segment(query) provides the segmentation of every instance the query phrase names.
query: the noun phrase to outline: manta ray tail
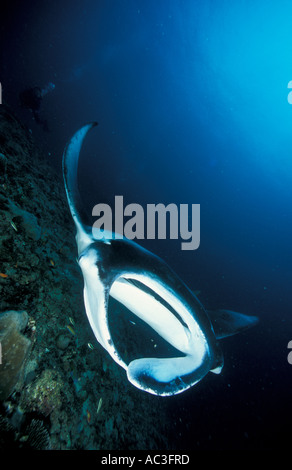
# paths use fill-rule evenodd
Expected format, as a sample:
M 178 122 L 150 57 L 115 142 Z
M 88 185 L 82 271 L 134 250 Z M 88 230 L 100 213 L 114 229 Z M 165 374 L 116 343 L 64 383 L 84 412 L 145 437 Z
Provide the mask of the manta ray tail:
M 97 122 L 93 122 L 84 126 L 76 132 L 67 145 L 63 155 L 63 173 L 66 193 L 71 214 L 76 226 L 77 231 L 84 231 L 84 226 L 86 222 L 86 215 L 84 211 L 79 193 L 77 179 L 78 162 L 80 151 L 84 138 L 91 129 L 97 125 Z

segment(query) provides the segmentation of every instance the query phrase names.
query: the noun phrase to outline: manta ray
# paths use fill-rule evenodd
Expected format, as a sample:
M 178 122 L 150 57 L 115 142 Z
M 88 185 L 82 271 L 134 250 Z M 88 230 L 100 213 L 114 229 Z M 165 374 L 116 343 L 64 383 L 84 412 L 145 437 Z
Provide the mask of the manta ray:
M 87 134 L 97 123 L 93 122 L 85 125 L 76 132 L 66 146 L 63 156 L 63 175 L 69 208 L 76 227 L 76 240 L 78 252 L 78 263 L 81 269 L 84 281 L 84 304 L 89 323 L 98 342 L 109 354 L 115 362 L 125 369 L 128 380 L 139 389 L 154 395 L 165 396 L 174 395 L 185 391 L 203 379 L 209 371 L 219 375 L 223 366 L 223 355 L 218 340 L 246 329 L 256 324 L 258 320 L 256 316 L 249 316 L 228 310 L 207 311 L 194 293 L 162 259 L 134 242 L 114 233 L 96 233 L 86 223 L 86 216 L 78 190 L 78 162 L 82 144 Z M 174 357 L 138 357 L 128 363 L 121 356 L 113 340 L 113 336 L 109 326 L 109 303 L 110 297 L 122 304 L 137 317 L 147 324 L 178 352 Z

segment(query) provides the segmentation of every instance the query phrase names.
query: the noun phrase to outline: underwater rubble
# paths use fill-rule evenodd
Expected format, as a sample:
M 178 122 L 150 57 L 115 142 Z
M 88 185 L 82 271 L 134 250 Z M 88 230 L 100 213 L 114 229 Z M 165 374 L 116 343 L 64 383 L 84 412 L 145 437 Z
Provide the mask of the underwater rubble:
M 171 448 L 168 438 L 168 430 L 171 426 L 171 418 L 167 413 L 166 401 L 138 390 L 128 382 L 124 371 L 111 360 L 95 340 L 85 313 L 83 301 L 83 281 L 76 261 L 75 229 L 68 209 L 61 175 L 53 167 L 34 140 L 32 135 L 7 106 L 0 105 L 0 337 L 2 362 L 0 366 L 0 448 L 51 449 L 61 450 L 76 449 L 101 449 L 105 450 L 140 449 L 154 450 Z

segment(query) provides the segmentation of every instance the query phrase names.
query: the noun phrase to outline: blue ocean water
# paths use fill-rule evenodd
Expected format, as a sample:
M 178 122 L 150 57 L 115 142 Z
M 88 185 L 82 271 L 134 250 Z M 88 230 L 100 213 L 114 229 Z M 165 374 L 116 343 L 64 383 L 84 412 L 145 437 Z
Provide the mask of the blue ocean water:
M 141 244 L 163 258 L 194 291 L 200 291 L 199 298 L 209 309 L 224 308 L 259 316 L 260 323 L 253 330 L 222 341 L 225 365 L 220 376 L 208 375 L 198 386 L 179 396 L 169 399 L 170 412 L 174 417 L 174 433 L 179 448 L 197 443 L 210 448 L 268 448 L 271 444 L 278 448 L 285 446 L 291 411 L 290 391 L 292 367 L 288 362 L 288 343 L 292 338 L 291 311 L 291 254 L 292 107 L 288 100 L 292 70 L 291 2 L 285 1 L 179 1 L 111 0 L 104 2 L 88 1 L 53 1 L 16 3 L 17 8 L 7 10 L 1 25 L 1 80 L 5 102 L 15 108 L 47 152 L 53 165 L 61 170 L 61 156 L 67 140 L 84 123 L 97 119 L 99 126 L 85 141 L 80 167 L 80 189 L 89 213 L 98 202 L 112 204 L 116 195 L 123 195 L 125 203 L 201 204 L 201 246 L 195 251 L 181 251 L 180 240 L 143 240 Z M 26 87 L 43 85 L 52 81 L 56 88 L 42 100 L 41 114 L 48 120 L 49 132 L 45 132 L 18 103 L 18 93 Z

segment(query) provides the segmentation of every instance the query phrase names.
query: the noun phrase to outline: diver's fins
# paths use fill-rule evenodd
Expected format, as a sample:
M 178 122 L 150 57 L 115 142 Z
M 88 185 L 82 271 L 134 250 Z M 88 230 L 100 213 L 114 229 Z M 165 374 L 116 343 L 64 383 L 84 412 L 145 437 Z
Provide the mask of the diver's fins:
M 234 335 L 257 324 L 258 322 L 258 318 L 254 316 L 248 316 L 243 314 L 228 310 L 221 309 L 214 311 L 206 311 L 209 317 L 213 327 L 216 338 L 219 339 L 230 336 Z

